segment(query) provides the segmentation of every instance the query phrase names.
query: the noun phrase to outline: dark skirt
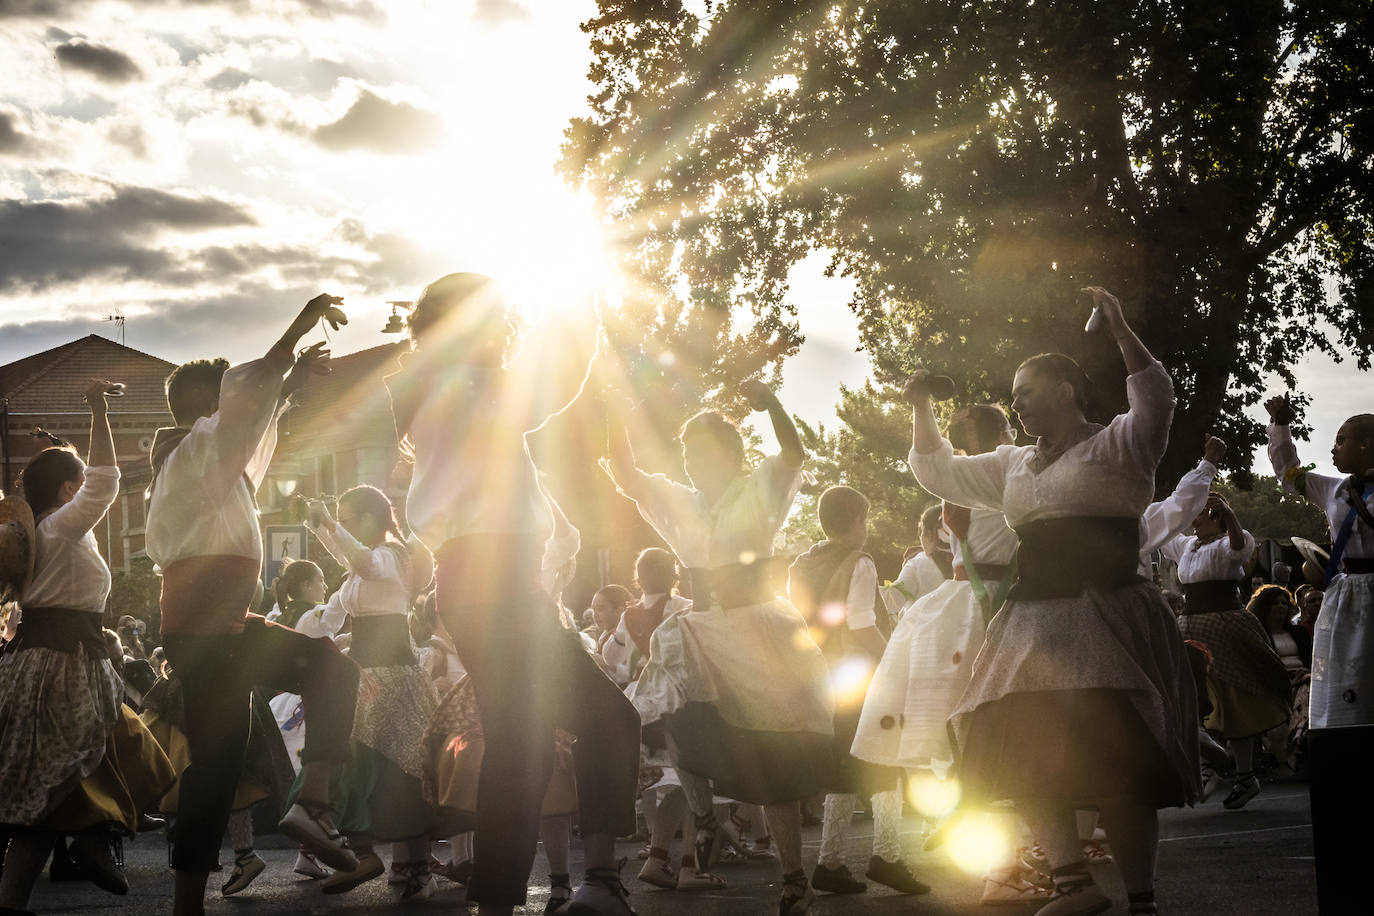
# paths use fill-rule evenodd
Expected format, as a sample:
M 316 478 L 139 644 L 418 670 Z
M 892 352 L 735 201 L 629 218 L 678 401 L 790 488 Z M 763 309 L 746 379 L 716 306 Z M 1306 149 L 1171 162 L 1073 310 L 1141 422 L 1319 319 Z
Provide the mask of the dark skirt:
M 850 704 L 838 707 L 834 721 L 834 736 L 832 740 L 832 778 L 822 786 L 830 794 L 853 794 L 866 799 L 879 792 L 890 791 L 896 787 L 904 772 L 902 768 L 880 765 L 861 760 L 850 753 L 858 730 L 862 707 L 861 703 L 857 706 Z
M 715 794 L 746 803 L 764 805 L 794 801 L 809 797 L 821 789 L 835 784 L 834 767 L 836 747 L 831 736 L 802 731 L 776 732 L 745 729 L 728 724 L 713 704 L 691 701 L 662 717 L 670 756 L 681 769 L 711 778 Z
M 1183 805 L 1188 799 L 1188 791 L 1140 716 L 1126 691 L 1109 689 L 1078 689 L 1011 694 L 983 705 L 969 715 L 959 774 L 965 801 L 981 805 L 1001 799 L 1046 799 L 1072 807 L 1089 807 L 1101 799 L 1129 797 L 1159 808 Z

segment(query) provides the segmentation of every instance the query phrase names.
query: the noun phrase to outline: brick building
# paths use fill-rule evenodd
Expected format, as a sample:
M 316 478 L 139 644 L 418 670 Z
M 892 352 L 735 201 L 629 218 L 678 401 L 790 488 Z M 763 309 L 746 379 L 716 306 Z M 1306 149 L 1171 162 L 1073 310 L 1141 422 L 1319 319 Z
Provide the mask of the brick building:
M 90 416 L 82 394 L 91 377 L 126 383 L 126 396 L 109 400 L 109 413 L 117 458 L 122 474 L 121 494 L 104 522 L 95 531 L 101 550 L 114 570 L 127 570 L 130 559 L 143 551 L 143 510 L 141 493 L 148 480 L 148 452 L 156 429 L 172 424 L 162 385 L 175 364 L 94 334 L 0 367 L 0 400 L 7 408 L 8 421 L 4 428 L 3 485 L 7 490 L 14 485 L 27 462 L 50 443 L 31 434 L 36 425 L 69 442 L 85 457 L 89 446 Z

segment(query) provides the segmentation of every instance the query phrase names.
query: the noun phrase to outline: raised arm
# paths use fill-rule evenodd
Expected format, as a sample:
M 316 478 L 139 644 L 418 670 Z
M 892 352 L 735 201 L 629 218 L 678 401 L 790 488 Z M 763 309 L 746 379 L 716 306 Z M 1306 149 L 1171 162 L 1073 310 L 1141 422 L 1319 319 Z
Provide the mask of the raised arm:
M 326 550 L 338 561 L 348 567 L 351 572 L 365 579 L 381 578 L 388 572 L 382 554 L 391 554 L 389 550 L 373 550 L 360 543 L 332 517 L 325 505 L 316 499 L 309 502 L 308 521 Z
M 741 389 L 753 411 L 768 412 L 780 449 L 779 456 L 785 464 L 794 469 L 802 466 L 806 454 L 795 425 L 772 390 L 760 381 L 750 380 L 743 385 Z
M 1123 315 L 1119 300 L 1100 285 L 1082 288 L 1092 296 L 1095 306 L 1101 309 L 1103 319 L 1121 351 L 1128 374 L 1133 375 L 1149 367 L 1155 360 L 1148 350 L 1131 329 Z
M 108 467 L 116 465 L 116 459 L 112 433 L 108 417 L 108 397 L 112 395 L 117 396 L 123 394 L 123 385 L 100 379 L 93 379 L 88 383 L 84 396 L 90 410 L 92 422 L 87 462 L 88 466 L 101 467 Z
M 1226 452 L 1226 444 L 1216 437 L 1208 436 L 1203 458 L 1195 469 L 1185 474 L 1170 496 L 1147 507 L 1141 518 L 1141 553 L 1143 557 L 1162 548 L 1170 559 L 1177 561 L 1178 552 L 1169 546 L 1193 521 L 1206 507 L 1211 486 L 1217 474 L 1217 464 Z
M 1006 476 L 1003 454 L 1011 446 L 1002 446 L 996 451 L 972 456 L 954 455 L 952 445 L 941 436 L 934 416 L 928 385 L 931 372 L 920 367 L 909 377 L 902 395 L 913 406 L 913 445 L 908 457 L 909 463 L 919 483 L 932 494 L 961 506 L 1001 509 Z
M 47 519 L 48 528 L 61 537 L 71 540 L 76 540 L 92 530 L 109 509 L 117 495 L 120 475 L 116 462 L 112 435 L 107 414 L 107 394 L 122 387 L 103 379 L 92 379 L 88 384 L 84 396 L 91 411 L 91 439 L 85 481 L 71 500 L 53 512 Z

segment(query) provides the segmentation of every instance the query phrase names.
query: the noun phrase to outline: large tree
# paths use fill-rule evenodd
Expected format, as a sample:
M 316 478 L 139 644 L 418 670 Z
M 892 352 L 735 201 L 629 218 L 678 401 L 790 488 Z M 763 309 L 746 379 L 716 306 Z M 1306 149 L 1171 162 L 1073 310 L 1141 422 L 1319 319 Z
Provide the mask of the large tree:
M 796 343 L 786 304 L 788 270 L 812 248 L 833 252 L 832 268 L 857 280 L 852 305 L 879 384 L 894 384 L 917 361 L 950 370 L 972 397 L 1004 397 L 1014 364 L 1039 350 L 1066 350 L 1100 381 L 1103 412 L 1122 406 L 1121 368 L 1111 342 L 1080 333 L 1088 306 L 1077 288 L 1095 282 L 1119 292 L 1134 327 L 1174 376 L 1180 403 L 1161 485 L 1178 478 L 1211 428 L 1230 441 L 1232 466 L 1244 469 L 1263 431 L 1240 412 L 1257 401 L 1271 372 L 1292 385 L 1291 366 L 1314 348 L 1368 367 L 1374 338 L 1374 9 L 1369 0 L 1128 0 L 1112 3 L 1011 0 L 772 0 L 766 3 L 602 0 L 598 16 L 584 25 L 594 53 L 592 113 L 569 128 L 564 166 L 570 176 L 594 190 L 626 235 L 624 264 L 644 289 L 658 289 L 687 313 L 754 318 L 782 356 Z

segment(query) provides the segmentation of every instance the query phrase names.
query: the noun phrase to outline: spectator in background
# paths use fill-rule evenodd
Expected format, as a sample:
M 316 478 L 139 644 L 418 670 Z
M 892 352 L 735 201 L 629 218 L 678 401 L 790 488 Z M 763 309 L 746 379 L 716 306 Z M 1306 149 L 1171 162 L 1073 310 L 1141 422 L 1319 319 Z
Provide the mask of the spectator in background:
M 1297 623 L 1307 631 L 1310 645 L 1310 641 L 1322 603 L 1324 595 L 1322 590 L 1310 585 L 1304 585 L 1298 590 L 1297 595 L 1298 614 Z
M 1294 606 L 1287 590 L 1278 585 L 1267 585 L 1258 590 L 1250 599 L 1246 609 L 1260 621 L 1289 678 L 1292 701 L 1287 729 L 1274 729 L 1265 736 L 1265 744 L 1275 759 L 1290 772 L 1298 771 L 1305 757 L 1309 702 L 1312 641 L 1311 633 L 1294 619 Z
M 583 632 L 594 640 L 597 653 L 601 653 L 607 642 L 612 639 L 633 596 L 626 587 L 616 584 L 610 584 L 599 589 L 594 595 L 591 603 L 592 625 Z

